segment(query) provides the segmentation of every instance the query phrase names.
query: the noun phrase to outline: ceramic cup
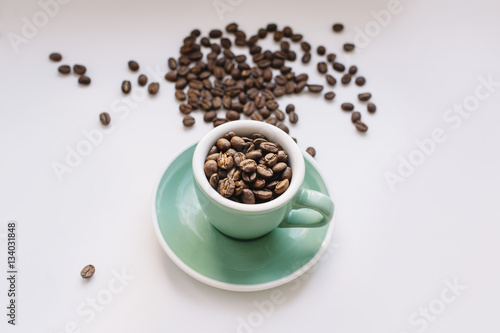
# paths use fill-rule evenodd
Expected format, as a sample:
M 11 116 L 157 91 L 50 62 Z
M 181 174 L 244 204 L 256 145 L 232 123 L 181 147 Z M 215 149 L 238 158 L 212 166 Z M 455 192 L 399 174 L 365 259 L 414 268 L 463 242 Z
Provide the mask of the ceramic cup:
M 329 197 L 316 191 L 302 188 L 305 172 L 304 158 L 299 148 L 290 136 L 280 129 L 267 123 L 249 120 L 231 122 L 218 126 L 205 135 L 198 144 L 194 152 L 192 165 L 195 182 L 195 190 L 200 204 L 209 222 L 221 232 L 231 237 L 239 239 L 253 239 L 264 235 L 277 228 L 288 228 L 292 227 L 303 228 L 321 227 L 329 223 L 332 218 L 334 210 L 334 203 Z M 269 141 L 279 143 L 288 154 L 288 161 L 293 173 L 289 187 L 282 195 L 271 201 L 252 205 L 235 202 L 221 196 L 210 184 L 204 173 L 204 163 L 210 149 L 220 137 L 231 131 L 240 136 L 249 136 L 253 133 L 259 133 L 265 135 Z

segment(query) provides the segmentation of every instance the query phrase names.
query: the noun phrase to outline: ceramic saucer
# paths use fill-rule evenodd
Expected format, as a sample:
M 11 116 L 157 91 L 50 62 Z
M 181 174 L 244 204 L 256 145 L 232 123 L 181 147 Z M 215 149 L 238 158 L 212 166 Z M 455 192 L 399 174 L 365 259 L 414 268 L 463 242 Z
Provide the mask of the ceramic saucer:
M 196 198 L 192 168 L 192 158 L 195 144 L 179 154 L 170 164 L 162 176 L 154 192 L 153 209 L 153 222 L 158 239 L 167 254 L 177 266 L 196 279 L 211 286 L 232 291 L 255 291 L 269 289 L 291 281 L 299 276 L 315 264 L 326 249 L 332 235 L 334 218 L 328 225 L 318 228 L 279 228 L 258 239 L 246 241 L 236 240 L 226 236 L 213 227 L 206 219 Z M 305 154 L 306 169 L 304 187 L 328 194 L 328 190 L 314 160 Z

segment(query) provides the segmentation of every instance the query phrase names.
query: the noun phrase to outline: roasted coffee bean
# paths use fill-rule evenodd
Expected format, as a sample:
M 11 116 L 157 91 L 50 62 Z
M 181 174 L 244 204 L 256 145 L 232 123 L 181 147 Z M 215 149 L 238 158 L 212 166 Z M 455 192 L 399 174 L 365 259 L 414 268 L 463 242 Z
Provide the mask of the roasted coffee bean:
M 181 104 L 180 106 L 179 104 L 179 109 L 181 113 L 186 114 L 188 114 L 192 112 L 193 111 L 193 107 L 191 105 L 187 104 Z
M 228 110 L 226 114 L 226 118 L 231 121 L 239 120 L 240 118 L 240 114 L 236 111 L 232 110 Z
M 249 189 L 243 189 L 241 196 L 242 203 L 249 204 L 255 204 L 255 197 L 253 192 Z
M 372 103 L 368 103 L 367 107 L 367 111 L 371 113 L 375 113 L 376 111 L 376 105 Z
M 219 181 L 218 191 L 223 197 L 228 198 L 232 196 L 234 192 L 235 188 L 235 184 L 233 179 L 229 178 L 225 178 L 225 179 Z
M 76 64 L 73 66 L 73 70 L 76 74 L 81 75 L 85 74 L 86 70 L 86 67 L 82 65 Z
M 91 83 L 91 79 L 87 76 L 83 75 L 79 78 L 78 82 L 81 84 L 85 85 L 89 85 Z
M 258 160 L 261 158 L 262 158 L 262 151 L 260 149 L 256 149 L 256 150 L 251 151 L 245 154 L 245 156 L 247 159 Z
M 337 23 L 332 26 L 334 27 L 332 27 L 334 32 L 340 32 L 342 31 L 344 27 L 343 24 Z
M 269 153 L 265 155 L 263 159 L 266 166 L 271 167 L 271 168 L 275 166 L 278 161 L 278 159 L 277 154 L 271 153 Z
M 353 65 L 354 66 L 350 66 L 348 72 L 350 73 L 348 74 L 354 75 L 356 74 L 358 69 L 357 67 Z
M 362 122 L 361 121 L 357 121 L 355 124 L 356 129 L 359 131 L 364 133 L 365 132 L 368 130 L 368 126 Z
M 282 111 L 278 109 L 274 111 L 274 115 L 276 116 L 277 120 L 282 121 L 286 120 L 285 119 L 285 113 Z
M 336 96 L 334 92 L 332 91 L 325 93 L 324 98 L 327 100 L 333 100 L 335 97 Z
M 343 64 L 335 62 L 334 64 L 333 62 L 333 69 L 339 72 L 344 72 L 345 68 L 345 66 Z
M 268 152 L 275 153 L 277 153 L 279 150 L 276 144 L 271 142 L 263 142 L 258 146 L 262 149 Z
M 95 271 L 95 267 L 94 266 L 89 264 L 90 265 L 85 266 L 81 271 L 81 277 L 86 279 L 89 278 L 90 278 L 94 275 Z
M 355 123 L 361 120 L 361 113 L 356 111 L 352 113 L 351 117 L 351 121 L 354 123 Z
M 288 166 L 285 162 L 280 162 L 276 164 L 272 167 L 272 169 L 274 173 L 279 173 L 285 170 Z
M 350 111 L 354 110 L 354 105 L 351 103 L 342 103 L 341 106 L 342 110 L 346 111 Z
M 270 110 L 265 108 L 262 108 L 257 111 L 261 114 L 261 116 L 264 118 L 262 119 L 266 119 L 271 115 L 271 111 Z
M 58 62 L 62 60 L 62 57 L 60 53 L 52 53 L 49 55 L 49 59 L 55 62 Z
M 306 81 L 308 80 L 308 75 L 304 73 L 305 74 L 301 74 L 295 77 L 295 81 L 297 82 Z
M 279 182 L 280 181 L 270 181 L 270 182 L 266 184 L 265 189 L 272 191 L 274 190 L 276 186 Z
M 308 89 L 308 91 L 312 92 L 313 93 L 320 93 L 323 89 L 324 87 L 322 85 L 318 85 L 312 84 L 314 85 L 307 85 Z
M 258 177 L 252 185 L 252 188 L 255 189 L 261 189 L 265 187 L 266 183 L 267 182 L 263 179 L 259 178 Z
M 343 45 L 344 51 L 349 52 L 353 51 L 355 47 L 355 45 L 351 43 L 346 43 Z
M 173 71 L 168 72 L 165 76 L 165 79 L 170 82 L 175 82 L 177 79 L 177 73 Z M 147 77 L 144 84 L 144 86 L 147 82 Z
M 190 127 L 194 125 L 195 123 L 195 119 L 192 117 L 188 115 L 186 115 L 183 119 L 183 125 L 187 127 Z
M 145 86 L 147 83 L 148 79 L 146 75 L 141 74 L 138 78 L 138 82 L 139 86 Z
M 308 52 L 306 52 L 303 56 L 301 60 L 302 62 L 302 63 L 306 64 L 310 62 L 311 58 L 311 54 Z
M 268 32 L 272 32 L 276 31 L 277 27 L 277 25 L 273 23 L 271 23 L 267 25 L 266 29 Z
M 99 118 L 101 123 L 105 126 L 109 125 L 109 124 L 111 120 L 110 115 L 106 112 L 104 112 L 100 114 Z
M 217 153 L 217 155 L 219 151 L 217 147 L 218 146 L 213 145 L 208 154 L 209 155 Z
M 254 190 L 253 193 L 257 199 L 263 200 L 266 201 L 271 199 L 272 197 L 272 192 L 268 190 Z
M 239 166 L 243 172 L 249 173 L 253 173 L 257 168 L 257 164 L 254 159 L 246 159 L 241 162 L 240 162 Z
M 185 95 L 184 91 L 180 90 L 176 90 L 175 95 L 176 99 L 180 101 L 185 101 L 186 99 L 186 93 Z
M 292 27 L 287 26 L 285 28 L 284 26 L 283 32 L 284 36 L 289 38 L 290 37 L 292 36 L 293 32 L 291 28 Z
M 240 166 L 240 163 L 246 159 L 246 155 L 245 154 L 241 152 L 237 152 L 233 157 L 234 163 L 236 166 Z
M 237 152 L 235 149 L 231 148 L 229 148 L 226 152 L 229 156 L 233 157 L 233 160 Z
M 227 170 L 221 169 L 219 169 L 218 172 L 218 176 L 220 180 L 227 178 L 227 172 L 228 174 Z
M 209 153 L 209 154 L 206 159 L 206 161 L 211 160 L 218 162 L 217 161 L 219 154 L 219 152 L 214 152 L 216 153 Z
M 135 61 L 132 60 L 128 62 L 128 66 L 130 70 L 135 71 L 137 71 L 139 68 L 139 64 Z
M 228 170 L 232 168 L 234 163 L 233 159 L 234 158 L 226 153 L 220 152 L 219 155 L 217 162 L 218 165 L 221 169 Z
M 329 75 L 326 75 L 326 79 L 327 83 L 331 86 L 334 86 L 336 84 L 336 80 L 333 76 Z
M 323 46 L 318 46 L 317 50 L 317 54 L 321 56 L 325 55 L 326 51 L 325 47 Z
M 371 93 L 360 93 L 362 94 L 358 94 L 358 99 L 361 101 L 368 101 L 371 97 L 372 96 Z
M 176 70 L 177 68 L 177 63 L 175 59 L 173 58 L 169 58 L 168 61 L 168 67 L 172 70 Z
M 292 171 L 291 167 L 287 167 L 282 173 L 281 178 L 282 180 L 286 179 L 290 180 L 292 177 Z
M 213 126 L 216 127 L 217 127 L 223 124 L 228 122 L 228 120 L 224 118 L 217 118 L 213 120 Z
M 243 150 L 245 146 L 245 142 L 242 138 L 238 136 L 235 136 L 231 138 L 230 143 L 233 148 L 237 151 L 241 151 Z
M 214 173 L 210 176 L 209 181 L 210 185 L 215 189 L 217 189 L 219 182 L 219 178 L 217 173 Z
M 68 74 L 72 71 L 71 70 L 70 66 L 66 65 L 63 65 L 59 67 L 58 68 L 59 73 L 64 74 Z
M 262 115 L 258 112 L 255 112 L 250 116 L 251 120 L 259 121 L 263 121 L 264 119 Z
M 242 176 L 243 181 L 247 183 L 251 183 L 255 181 L 257 178 L 257 173 L 255 172 L 251 173 L 243 173 Z
M 324 62 L 319 62 L 317 65 L 317 70 L 322 74 L 326 73 L 328 69 L 327 66 L 328 65 Z
M 327 60 L 328 62 L 333 63 L 335 61 L 336 57 L 336 55 L 332 53 L 331 53 L 327 55 Z
M 222 35 L 222 31 L 218 29 L 214 29 L 209 32 L 209 37 L 212 38 L 220 38 Z
M 148 92 L 152 95 L 154 95 L 158 93 L 159 89 L 159 83 L 153 82 L 154 83 L 150 83 L 148 87 Z
M 122 92 L 126 94 L 130 93 L 131 89 L 131 82 L 126 80 L 122 82 L 122 84 L 121 88 Z
M 295 94 L 302 92 L 307 85 L 307 81 L 300 81 L 300 83 L 299 81 L 295 87 L 294 92 L 295 93 L 297 93 Z
M 226 26 L 226 31 L 231 33 L 235 33 L 238 29 L 238 25 L 235 23 L 231 23 Z
M 278 162 L 286 162 L 284 163 L 288 162 L 288 156 L 285 151 L 281 150 L 277 153 Z
M 280 195 L 286 191 L 288 189 L 289 185 L 289 180 L 287 179 L 285 179 L 276 184 L 274 191 L 276 194 Z
M 219 151 L 224 152 L 228 150 L 231 146 L 231 144 L 228 139 L 224 138 L 220 138 L 216 143 L 216 145 L 219 150 Z
M 289 104 L 285 107 L 287 108 L 285 109 L 287 114 L 291 113 L 289 112 L 295 111 L 295 106 L 293 104 Z
M 298 121 L 298 115 L 293 111 L 288 114 L 289 118 L 289 121 L 293 124 L 297 123 Z
M 341 80 L 342 84 L 346 84 L 350 83 L 351 79 L 352 78 L 350 74 L 346 74 L 342 76 Z
M 187 80 L 183 78 L 181 78 L 176 82 L 175 87 L 177 89 L 184 89 L 187 85 Z M 151 84 L 150 85 L 151 87 Z
M 209 178 L 218 171 L 218 166 L 216 161 L 212 160 L 208 160 L 207 162 L 206 160 L 204 167 L 204 171 L 205 175 Z
M 224 139 L 229 140 L 236 135 L 234 132 L 231 131 L 229 132 L 224 135 Z M 234 154 L 234 152 L 233 154 L 232 156 L 235 157 L 233 156 Z
M 217 113 L 214 111 L 209 111 L 204 114 L 204 121 L 207 122 L 212 122 L 216 117 L 217 119 Z
M 360 76 L 361 77 L 357 77 L 355 81 L 356 85 L 361 86 L 362 86 L 366 83 L 366 79 L 364 77 Z
M 316 155 L 316 151 L 314 147 L 308 147 L 306 150 L 306 151 L 310 156 L 315 157 Z

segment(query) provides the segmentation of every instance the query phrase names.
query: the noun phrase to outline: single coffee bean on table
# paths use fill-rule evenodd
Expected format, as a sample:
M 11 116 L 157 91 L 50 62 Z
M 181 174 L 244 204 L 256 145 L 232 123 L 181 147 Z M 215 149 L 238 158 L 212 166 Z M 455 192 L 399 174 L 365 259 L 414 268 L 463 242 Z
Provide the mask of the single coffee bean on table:
M 351 103 L 342 103 L 341 106 L 342 110 L 346 111 L 350 111 L 354 110 L 354 105 Z
M 316 151 L 314 147 L 308 147 L 306 150 L 307 153 L 313 157 L 317 156 L 316 155 Z
M 71 71 L 71 67 L 67 65 L 63 65 L 59 67 L 58 68 L 59 73 L 64 74 L 69 74 Z
M 328 68 L 326 63 L 324 62 L 319 62 L 317 65 L 318 72 L 322 74 L 325 74 L 327 72 Z
M 78 82 L 83 85 L 89 85 L 91 83 L 91 79 L 87 76 L 83 75 L 79 78 Z
M 192 117 L 188 115 L 183 118 L 183 122 L 184 126 L 189 127 L 193 126 L 195 123 L 195 119 Z
M 355 81 L 356 85 L 361 86 L 362 86 L 366 83 L 366 79 L 364 77 L 360 76 L 361 77 L 357 77 Z
M 327 83 L 331 86 L 335 86 L 336 82 L 337 82 L 335 78 L 331 75 L 326 75 L 326 79 Z
M 344 51 L 349 52 L 353 51 L 355 47 L 355 45 L 351 43 L 345 43 L 343 46 Z
M 343 24 L 337 23 L 335 23 L 332 28 L 333 28 L 333 31 L 336 32 L 341 32 L 344 28 Z
M 217 140 L 208 153 L 204 166 L 204 173 L 210 185 L 222 196 L 228 199 L 245 204 L 254 204 L 263 203 L 277 198 L 288 189 L 292 175 L 292 170 L 288 163 L 288 156 L 279 144 L 268 141 L 264 134 L 254 133 L 248 137 L 240 136 L 232 131 Z
M 307 85 L 309 91 L 313 93 L 320 93 L 323 89 L 324 87 L 321 85 L 317 85 L 313 84 L 311 85 Z
M 317 51 L 318 55 L 322 55 L 321 56 L 325 55 L 326 51 L 325 47 L 323 46 L 318 46 Z
M 358 69 L 357 70 L 357 66 L 352 65 L 354 66 L 350 66 L 348 72 L 350 73 L 348 74 L 354 75 L 356 74 Z
M 148 86 L 148 92 L 152 95 L 154 95 L 158 93 L 159 89 L 159 83 L 154 82 L 152 83 Z
M 367 107 L 367 111 L 371 113 L 375 113 L 376 111 L 376 105 L 372 103 L 368 103 Z
M 141 74 L 138 78 L 138 82 L 139 86 L 145 86 L 147 84 L 148 80 L 147 76 L 143 74 Z
M 356 129 L 361 132 L 363 133 L 367 131 L 368 130 L 368 126 L 362 122 L 361 121 L 357 121 L 355 124 Z
M 111 120 L 110 115 L 106 112 L 104 112 L 100 114 L 99 118 L 101 123 L 105 126 L 109 125 L 109 124 Z
M 324 98 L 327 100 L 333 100 L 335 97 L 336 96 L 334 92 L 332 91 L 325 93 Z
M 350 83 L 351 79 L 351 75 L 350 74 L 346 74 L 342 76 L 341 80 L 342 84 L 344 84 L 345 85 Z
M 94 275 L 95 271 L 95 267 L 93 265 L 89 264 L 90 265 L 87 265 L 82 269 L 80 273 L 81 277 L 86 279 L 90 278 Z
M 354 123 L 355 123 L 361 120 L 361 113 L 357 111 L 356 111 L 352 113 L 351 117 L 351 121 Z
M 333 65 L 333 69 L 339 72 L 344 72 L 345 70 L 345 66 L 343 64 L 335 62 Z
M 360 93 L 362 94 L 358 94 L 358 99 L 361 101 L 368 101 L 371 97 L 372 96 L 371 93 Z
M 126 80 L 122 82 L 122 87 L 121 85 L 122 92 L 126 94 L 130 93 L 131 89 L 131 82 Z
M 135 71 L 137 71 L 139 69 L 139 65 L 136 61 L 132 60 L 128 62 L 128 66 L 130 70 Z
M 85 74 L 86 72 L 86 67 L 82 65 L 76 64 L 73 66 L 73 70 L 76 74 L 81 75 Z
M 62 60 L 62 55 L 60 53 L 54 52 L 49 55 L 49 59 L 55 62 L 58 62 Z

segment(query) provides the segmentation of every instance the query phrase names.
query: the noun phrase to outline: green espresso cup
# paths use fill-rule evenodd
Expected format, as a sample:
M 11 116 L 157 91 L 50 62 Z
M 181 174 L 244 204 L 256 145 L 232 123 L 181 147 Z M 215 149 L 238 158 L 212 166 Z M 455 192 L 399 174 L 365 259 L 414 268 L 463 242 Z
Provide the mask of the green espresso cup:
M 331 220 L 334 212 L 334 204 L 331 198 L 319 192 L 302 188 L 305 174 L 305 167 L 304 158 L 298 146 L 287 133 L 276 127 L 266 123 L 249 120 L 231 122 L 218 126 L 205 135 L 198 144 L 194 152 L 192 165 L 195 182 L 195 190 L 202 209 L 209 222 L 217 229 L 225 235 L 238 239 L 253 239 L 264 235 L 277 228 L 310 228 L 326 226 Z M 240 203 L 224 198 L 210 185 L 204 173 L 205 160 L 209 151 L 216 141 L 230 131 L 239 136 L 249 136 L 253 133 L 259 133 L 267 137 L 269 141 L 279 143 L 288 154 L 288 163 L 292 170 L 293 174 L 288 188 L 282 195 L 271 201 L 252 205 Z

